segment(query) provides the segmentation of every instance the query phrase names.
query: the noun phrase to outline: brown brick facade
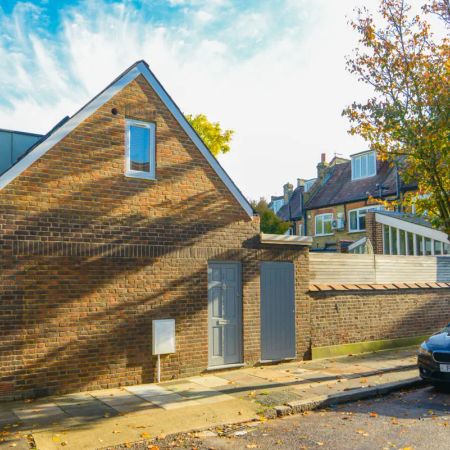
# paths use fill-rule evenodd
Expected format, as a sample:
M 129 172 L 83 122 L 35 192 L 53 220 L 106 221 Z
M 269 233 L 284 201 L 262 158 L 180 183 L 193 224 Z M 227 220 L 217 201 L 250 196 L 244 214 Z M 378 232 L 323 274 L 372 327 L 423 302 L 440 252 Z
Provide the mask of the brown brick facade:
M 242 261 L 243 295 L 243 353 L 245 362 L 252 363 L 260 360 L 259 281 L 259 263 L 264 260 L 295 261 L 298 335 L 298 356 L 307 355 L 309 344 L 307 248 L 259 247 L 259 220 L 248 216 L 146 81 L 141 76 L 126 87 L 1 191 L 0 196 L 0 291 L 1 301 L 0 334 L 0 399 L 154 382 L 154 360 L 151 354 L 151 322 L 158 318 L 175 318 L 177 353 L 162 357 L 162 379 L 168 379 L 200 373 L 208 366 L 207 291 L 207 265 L 210 260 Z M 156 156 L 156 181 L 124 177 L 125 118 L 155 122 L 157 129 Z
M 367 237 L 372 247 L 374 254 L 383 254 L 383 225 L 375 221 L 375 212 L 370 212 L 366 214 L 366 229 Z
M 421 336 L 433 333 L 450 322 L 450 288 L 441 289 L 394 289 L 386 291 L 322 292 L 310 293 L 311 311 L 311 338 L 312 346 L 317 347 L 385 339 L 392 339 Z

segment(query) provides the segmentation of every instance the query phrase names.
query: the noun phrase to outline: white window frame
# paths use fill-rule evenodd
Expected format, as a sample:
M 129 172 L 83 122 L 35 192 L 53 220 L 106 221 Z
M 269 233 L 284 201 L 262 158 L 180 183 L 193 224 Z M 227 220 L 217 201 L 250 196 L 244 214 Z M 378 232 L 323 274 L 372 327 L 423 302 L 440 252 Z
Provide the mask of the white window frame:
M 152 180 L 156 179 L 156 124 L 151 122 L 147 122 L 129 119 L 126 119 L 125 134 L 125 176 L 130 177 L 144 179 L 150 179 Z M 149 129 L 150 139 L 149 147 L 150 157 L 149 159 L 150 163 L 150 172 L 139 171 L 130 169 L 130 132 L 131 126 L 140 127 Z
M 315 179 L 306 180 L 304 184 L 304 191 L 305 193 L 309 191 L 315 183 L 317 179 L 318 178 L 313 178 Z
M 320 217 L 329 216 L 331 217 L 329 221 L 332 222 L 333 218 L 333 213 L 323 213 L 315 216 L 315 224 L 314 222 L 315 228 L 315 236 L 327 236 L 334 235 L 334 232 L 328 233 L 317 233 L 317 219 Z M 324 230 L 323 221 L 322 219 L 322 230 Z
M 370 151 L 365 153 L 353 156 L 351 162 L 352 180 L 356 180 L 368 178 L 377 175 L 377 166 L 376 151 Z M 374 169 L 373 173 L 369 173 L 369 158 L 374 157 L 374 165 L 373 169 Z M 367 171 L 366 176 L 362 174 L 363 170 L 363 166 L 365 166 Z M 359 174 L 360 175 L 356 176 L 356 166 L 359 165 Z
M 384 209 L 383 206 L 379 205 L 381 206 L 367 206 L 359 208 L 356 208 L 348 211 L 347 215 L 348 225 L 348 232 L 351 233 L 361 232 L 366 231 L 366 228 L 362 229 L 359 229 L 359 212 L 363 210 L 366 210 L 366 215 L 368 211 L 369 212 L 379 211 Z M 357 219 L 358 229 L 351 229 L 351 226 L 350 213 L 355 212 L 357 213 Z

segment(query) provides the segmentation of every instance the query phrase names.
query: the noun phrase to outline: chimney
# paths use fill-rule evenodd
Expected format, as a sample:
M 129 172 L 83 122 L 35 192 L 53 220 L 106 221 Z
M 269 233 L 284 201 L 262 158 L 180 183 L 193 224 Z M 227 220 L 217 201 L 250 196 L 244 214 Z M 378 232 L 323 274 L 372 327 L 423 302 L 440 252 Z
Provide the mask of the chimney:
M 297 181 L 297 187 L 303 187 L 305 184 L 306 180 L 301 178 L 298 178 Z
M 321 155 L 321 161 L 317 166 L 317 176 L 319 179 L 323 179 L 324 176 L 327 168 L 329 165 L 326 160 L 326 155 L 327 154 L 323 153 Z
M 292 184 L 288 182 L 283 187 L 283 200 L 284 204 L 287 204 L 292 194 L 293 190 L 293 186 Z

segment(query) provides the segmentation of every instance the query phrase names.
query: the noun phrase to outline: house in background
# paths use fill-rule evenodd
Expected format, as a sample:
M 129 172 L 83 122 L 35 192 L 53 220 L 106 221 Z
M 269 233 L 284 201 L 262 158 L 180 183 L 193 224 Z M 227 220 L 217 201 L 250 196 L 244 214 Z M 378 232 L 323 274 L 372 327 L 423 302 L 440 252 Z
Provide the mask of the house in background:
M 308 181 L 299 179 L 297 188 L 291 192 L 284 187 L 285 204 L 278 210 L 278 216 L 286 221 L 292 221 L 292 234 L 313 236 L 312 251 L 355 252 L 369 251 L 361 239 L 367 236 L 366 215 L 370 212 L 381 211 L 385 208 L 378 201 L 390 201 L 401 199 L 406 193 L 417 189 L 416 183 L 409 185 L 403 182 L 396 167 L 378 159 L 374 151 L 365 151 L 353 155 L 348 159 L 335 156 L 330 162 L 326 162 L 326 155 L 322 154 L 321 160 L 317 167 L 317 178 Z

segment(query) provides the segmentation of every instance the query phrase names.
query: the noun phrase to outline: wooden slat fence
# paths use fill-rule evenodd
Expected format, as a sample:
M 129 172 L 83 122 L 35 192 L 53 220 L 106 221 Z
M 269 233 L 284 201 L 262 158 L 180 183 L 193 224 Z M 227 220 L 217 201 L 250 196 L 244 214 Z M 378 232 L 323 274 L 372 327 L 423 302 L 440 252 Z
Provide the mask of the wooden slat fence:
M 377 283 L 412 282 L 450 282 L 450 256 L 402 256 L 382 255 L 348 254 L 318 253 L 310 252 L 310 284 L 325 284 L 362 283 L 370 284 Z

